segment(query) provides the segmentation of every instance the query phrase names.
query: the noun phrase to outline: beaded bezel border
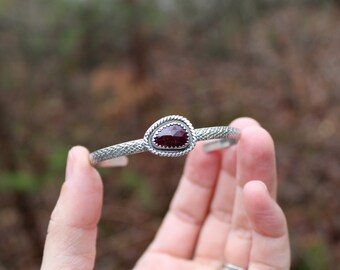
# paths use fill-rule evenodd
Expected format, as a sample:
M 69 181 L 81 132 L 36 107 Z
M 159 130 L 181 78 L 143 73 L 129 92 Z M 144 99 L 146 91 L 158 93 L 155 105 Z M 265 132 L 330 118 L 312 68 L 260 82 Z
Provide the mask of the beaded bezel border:
M 144 142 L 148 150 L 152 153 L 159 156 L 172 157 L 177 157 L 182 156 L 190 152 L 195 147 L 197 139 L 194 133 L 194 129 L 190 121 L 183 116 L 175 115 L 170 115 L 159 120 L 152 124 L 146 132 L 144 136 Z M 171 125 L 176 124 L 181 126 L 187 131 L 188 137 L 187 143 L 183 146 L 179 147 L 161 147 L 156 145 L 154 141 L 155 134 L 167 126 Z

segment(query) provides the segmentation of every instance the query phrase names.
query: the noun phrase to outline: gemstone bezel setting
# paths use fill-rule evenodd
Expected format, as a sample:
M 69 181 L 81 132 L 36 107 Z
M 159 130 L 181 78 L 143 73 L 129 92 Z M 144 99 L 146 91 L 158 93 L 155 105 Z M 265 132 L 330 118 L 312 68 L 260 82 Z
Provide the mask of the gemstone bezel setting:
M 192 125 L 189 120 L 184 117 L 176 115 L 173 115 L 162 118 L 153 124 L 146 132 L 144 136 L 144 142 L 148 150 L 152 153 L 159 156 L 172 157 L 178 157 L 186 154 L 190 152 L 195 146 L 197 140 L 194 133 L 194 129 Z M 156 142 L 156 138 L 164 129 L 171 128 L 171 126 L 178 126 L 184 130 L 186 134 L 186 141 L 183 145 L 175 146 L 168 146 L 160 145 Z

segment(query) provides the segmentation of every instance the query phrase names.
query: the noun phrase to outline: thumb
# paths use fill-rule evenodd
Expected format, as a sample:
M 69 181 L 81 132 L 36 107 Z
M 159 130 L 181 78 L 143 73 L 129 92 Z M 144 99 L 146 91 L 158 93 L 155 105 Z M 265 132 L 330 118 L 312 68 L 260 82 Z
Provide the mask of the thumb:
M 89 152 L 83 147 L 78 146 L 71 149 L 68 156 L 66 175 L 66 179 L 62 187 L 59 199 L 55 208 L 52 213 L 48 228 L 48 232 L 46 240 L 42 265 L 41 270 L 66 269 L 93 269 L 95 259 L 96 247 L 97 225 L 101 212 L 103 193 L 103 188 L 101 179 L 98 173 L 89 163 Z

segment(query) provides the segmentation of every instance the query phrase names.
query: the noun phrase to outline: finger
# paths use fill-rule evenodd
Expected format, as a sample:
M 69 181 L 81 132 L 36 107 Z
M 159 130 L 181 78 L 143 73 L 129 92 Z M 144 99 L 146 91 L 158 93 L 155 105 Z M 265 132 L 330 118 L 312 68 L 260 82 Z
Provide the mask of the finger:
M 225 257 L 228 262 L 243 267 L 247 267 L 249 262 L 249 254 L 251 246 L 252 236 L 252 229 L 248 221 L 248 218 L 244 208 L 242 193 L 243 186 L 249 181 L 253 179 L 262 179 L 274 197 L 276 190 L 276 175 L 275 154 L 273 141 L 270 135 L 261 127 L 252 126 L 246 128 L 242 131 L 242 135 L 237 148 L 237 169 L 236 173 L 237 183 L 233 212 L 231 229 L 230 229 L 226 245 L 225 253 Z
M 244 186 L 243 197 L 246 212 L 253 230 L 253 238 L 250 256 L 249 270 L 262 269 L 290 269 L 290 254 L 288 233 L 287 224 L 284 214 L 276 202 L 271 198 L 265 185 L 260 181 L 251 181 Z
M 165 253 L 176 257 L 187 258 L 191 258 L 193 254 L 194 249 L 202 223 L 206 216 L 215 185 L 219 170 L 220 164 L 220 156 L 218 152 L 205 153 L 202 148 L 202 143 L 198 143 L 194 150 L 189 154 L 179 186 L 171 203 L 170 208 L 155 238 L 147 252 L 152 252 Z
M 201 231 L 198 242 L 195 256 L 195 260 L 202 262 L 213 261 L 222 262 L 224 257 L 224 249 L 230 226 L 236 187 L 236 157 L 237 145 L 226 149 L 222 151 L 222 162 L 215 191 L 208 214 Z M 258 122 L 250 118 L 240 118 L 233 121 L 230 126 L 236 127 L 242 130 L 243 129 L 248 126 L 259 126 Z
M 244 129 L 242 133 L 242 137 L 240 141 L 238 149 L 237 172 L 237 179 L 240 187 L 242 187 L 249 181 L 253 179 L 261 179 L 266 185 L 271 195 L 274 197 L 276 196 L 277 184 L 275 149 L 273 140 L 268 132 L 260 127 L 252 126 Z M 255 176 L 258 178 L 251 178 Z
M 48 233 L 45 245 L 42 267 L 43 270 L 64 269 L 93 269 L 94 265 L 97 228 L 97 224 L 101 213 L 103 190 L 102 183 L 99 175 L 95 169 L 89 163 L 89 153 L 84 147 L 75 147 L 69 151 L 66 174 L 66 179 L 64 183 L 56 206 L 52 214 L 48 228 Z

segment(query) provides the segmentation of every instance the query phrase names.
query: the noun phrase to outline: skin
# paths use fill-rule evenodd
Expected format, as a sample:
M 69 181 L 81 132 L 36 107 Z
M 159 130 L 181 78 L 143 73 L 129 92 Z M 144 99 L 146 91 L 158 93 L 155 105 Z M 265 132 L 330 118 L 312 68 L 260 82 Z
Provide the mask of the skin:
M 271 136 L 255 120 L 248 118 L 238 118 L 230 124 L 241 129 L 243 133 L 238 144 L 225 150 L 206 153 L 202 150 L 202 143 L 198 143 L 194 150 L 188 155 L 181 180 L 165 217 L 153 241 L 135 265 L 134 270 L 170 269 L 185 270 L 220 270 L 226 261 L 249 270 L 290 269 L 290 252 L 287 225 L 285 215 L 275 200 L 276 196 L 277 182 L 274 145 Z M 78 146 L 70 149 L 66 171 L 66 179 L 62 187 L 59 199 L 51 217 L 47 235 L 43 260 L 41 269 L 46 270 L 61 269 L 76 270 L 93 269 L 95 262 L 97 226 L 101 213 L 103 194 L 103 186 L 99 174 L 89 163 L 87 149 Z

